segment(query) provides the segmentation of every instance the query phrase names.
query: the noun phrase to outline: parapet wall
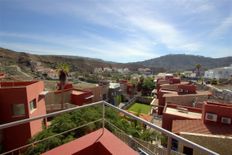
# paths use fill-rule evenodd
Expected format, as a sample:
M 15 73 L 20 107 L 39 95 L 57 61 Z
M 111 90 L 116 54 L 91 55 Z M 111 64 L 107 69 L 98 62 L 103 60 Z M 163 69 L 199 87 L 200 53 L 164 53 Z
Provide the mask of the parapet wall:
M 206 101 L 208 98 L 208 96 L 204 95 L 200 96 L 200 95 L 196 96 L 180 96 L 166 97 L 165 101 L 167 102 L 165 103 L 174 103 L 179 105 L 188 106 L 193 106 L 193 104 L 195 101 L 200 102 Z

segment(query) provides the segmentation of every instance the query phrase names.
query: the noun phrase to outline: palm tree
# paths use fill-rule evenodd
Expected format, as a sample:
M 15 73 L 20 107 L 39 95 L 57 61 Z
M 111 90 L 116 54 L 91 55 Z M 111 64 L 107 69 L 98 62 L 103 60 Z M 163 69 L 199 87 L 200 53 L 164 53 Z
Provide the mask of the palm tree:
M 61 95 L 61 109 L 64 109 L 64 96 L 63 91 L 64 87 L 67 82 L 67 78 L 69 70 L 69 65 L 67 64 L 59 64 L 57 68 L 58 72 L 59 80 L 60 81 L 61 93 L 62 97 Z
M 196 64 L 195 67 L 197 70 L 197 77 L 201 76 L 200 75 L 200 68 L 202 67 L 201 64 Z

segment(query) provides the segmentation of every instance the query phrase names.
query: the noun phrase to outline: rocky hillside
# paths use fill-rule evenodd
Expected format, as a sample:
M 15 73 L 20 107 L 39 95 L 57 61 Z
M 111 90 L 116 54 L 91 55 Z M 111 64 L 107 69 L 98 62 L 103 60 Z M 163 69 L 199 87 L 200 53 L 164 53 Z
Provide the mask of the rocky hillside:
M 3 66 L 10 66 L 15 65 L 19 66 L 23 70 L 29 72 L 33 69 L 34 65 L 39 63 L 43 66 L 55 69 L 58 64 L 63 63 L 69 64 L 71 71 L 88 72 L 93 72 L 94 68 L 99 67 L 113 67 L 122 68 L 126 67 L 130 69 L 131 70 L 136 70 L 140 67 L 145 67 L 139 64 L 126 64 L 110 62 L 105 61 L 98 59 L 87 58 L 83 57 L 73 56 L 65 56 L 45 55 L 36 55 L 22 52 L 18 52 L 2 48 L 0 48 L 0 65 Z

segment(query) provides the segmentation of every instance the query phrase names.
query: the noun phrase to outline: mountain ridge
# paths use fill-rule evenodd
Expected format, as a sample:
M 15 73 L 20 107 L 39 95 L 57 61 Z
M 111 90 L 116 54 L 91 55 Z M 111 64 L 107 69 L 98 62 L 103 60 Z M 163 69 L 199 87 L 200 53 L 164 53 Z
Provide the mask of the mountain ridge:
M 176 71 L 180 70 L 181 71 L 186 70 L 190 70 L 194 69 L 196 64 L 201 64 L 202 68 L 206 70 L 206 69 L 210 69 L 219 67 L 230 66 L 228 65 L 232 64 L 232 56 L 218 58 L 214 58 L 196 55 L 178 54 L 170 54 L 168 55 L 162 56 L 160 57 L 147 60 L 138 62 L 134 62 L 137 64 L 143 65 L 147 67 L 151 67 L 149 66 L 156 67 L 162 67 L 169 71 Z
M 232 56 L 227 57 L 215 58 L 201 56 L 197 55 L 179 54 L 173 54 L 165 55 L 160 57 L 142 61 L 136 62 L 122 63 L 107 61 L 100 59 L 91 58 L 78 56 L 60 55 L 47 55 L 31 54 L 24 52 L 18 52 L 0 47 L 0 61 L 3 65 L 18 64 L 21 66 L 26 66 L 30 65 L 30 61 L 41 62 L 45 66 L 49 67 L 54 68 L 56 67 L 58 63 L 66 63 L 70 65 L 72 70 L 78 70 L 82 71 L 93 72 L 94 68 L 103 67 L 129 68 L 130 70 L 135 71 L 139 68 L 143 68 L 148 67 L 155 71 L 153 72 L 165 71 L 169 71 L 173 72 L 175 71 L 194 70 L 196 64 L 200 64 L 204 70 L 219 67 L 229 66 L 232 62 Z

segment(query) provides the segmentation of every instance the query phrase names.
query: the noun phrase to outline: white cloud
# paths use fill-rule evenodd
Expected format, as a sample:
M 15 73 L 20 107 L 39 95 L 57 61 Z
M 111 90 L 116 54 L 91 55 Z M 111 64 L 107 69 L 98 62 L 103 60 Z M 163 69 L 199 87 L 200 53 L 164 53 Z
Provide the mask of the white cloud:
M 41 35 L 28 34 L 6 33 L 0 33 L 0 37 L 13 37 L 23 41 L 19 41 L 15 43 L 9 43 L 2 40 L 0 46 L 7 47 L 18 50 L 25 50 L 33 53 L 40 52 L 49 54 L 49 52 L 53 54 L 64 55 L 64 54 L 71 55 L 76 55 L 88 57 L 94 57 L 101 58 L 105 60 L 110 60 L 110 59 L 126 61 L 132 61 L 136 59 L 146 59 L 156 57 L 160 55 L 155 55 L 153 51 L 150 51 L 151 46 L 155 44 L 144 38 L 135 38 L 125 39 L 124 42 L 111 40 L 95 34 L 86 33 L 84 37 L 80 39 L 75 37 L 69 37 L 65 36 L 56 37 Z M 32 44 L 25 43 L 24 39 L 32 40 L 36 42 Z M 44 45 L 43 42 L 52 43 L 52 45 Z
M 102 2 L 96 3 L 92 1 L 88 1 L 83 4 L 78 5 L 78 3 L 69 3 L 65 2 L 55 3 L 51 9 L 50 5 L 42 6 L 39 5 L 34 9 L 40 12 L 44 12 L 49 13 L 53 15 L 55 12 L 60 13 L 64 13 L 71 16 L 84 19 L 89 22 L 110 28 L 115 29 L 119 29 L 116 31 L 122 31 L 130 35 L 136 32 L 136 35 L 145 36 L 143 33 L 146 33 L 146 35 L 150 35 L 150 39 L 155 39 L 157 43 L 161 43 L 165 45 L 171 49 L 182 50 L 183 44 L 195 44 L 192 42 L 187 40 L 185 36 L 170 23 L 163 21 L 161 16 L 156 16 L 157 12 L 150 6 L 155 6 L 153 2 L 153 4 L 149 1 L 145 2 L 137 1 L 131 3 L 131 1 L 118 1 Z M 179 4 L 184 4 L 188 10 L 191 5 L 184 1 Z M 29 4 L 28 7 L 33 8 Z M 205 6 L 201 6 L 204 8 L 206 7 L 206 3 Z
M 232 28 L 232 13 L 231 15 L 223 19 L 222 20 L 217 26 L 211 33 L 211 37 L 218 37 L 224 34 L 229 31 L 231 32 Z
M 108 60 L 127 61 L 133 61 L 153 58 L 162 55 L 158 47 L 162 46 L 163 50 L 171 51 L 192 54 L 196 52 L 202 51 L 213 45 L 208 43 L 210 39 L 203 39 L 207 35 L 206 30 L 194 29 L 195 25 L 198 26 L 203 23 L 206 25 L 211 23 L 217 13 L 215 11 L 216 5 L 208 1 L 202 0 L 191 1 L 187 0 L 167 1 L 132 1 L 128 0 L 118 1 L 93 1 L 88 1 L 28 1 L 22 4 L 15 4 L 32 11 L 36 11 L 36 13 L 57 17 L 64 16 L 79 24 L 85 23 L 88 26 L 75 31 L 82 31 L 82 35 L 73 36 L 75 35 L 60 34 L 57 36 L 50 34 L 13 33 L 0 32 L 0 36 L 5 36 L 13 38 L 19 38 L 18 42 L 12 43 L 11 46 L 23 49 L 23 45 L 27 49 L 32 49 L 37 52 L 38 49 L 48 52 L 60 51 L 57 53 L 70 54 L 74 54 L 82 56 L 95 57 Z M 212 32 L 213 36 L 224 35 L 232 26 L 232 15 L 221 22 Z M 37 41 L 33 44 L 25 43 L 26 39 Z M 102 33 L 97 27 L 108 30 Z M 190 24 L 182 24 L 187 23 L 186 20 L 190 21 Z M 194 17 L 193 21 L 188 19 Z M 43 44 L 45 42 L 52 45 Z M 116 33 L 117 37 L 113 38 Z

